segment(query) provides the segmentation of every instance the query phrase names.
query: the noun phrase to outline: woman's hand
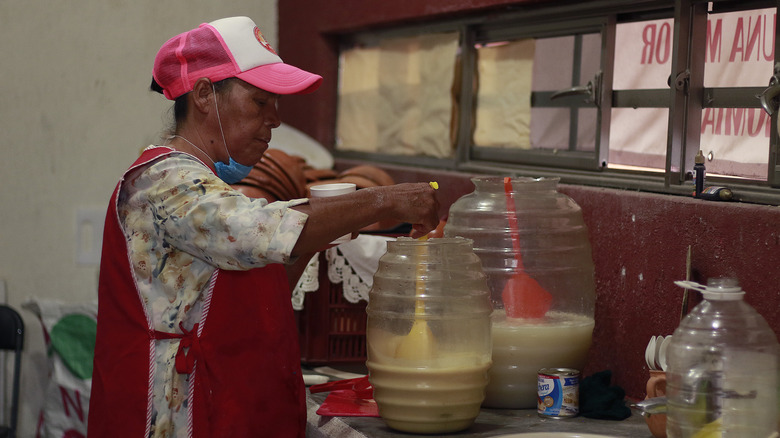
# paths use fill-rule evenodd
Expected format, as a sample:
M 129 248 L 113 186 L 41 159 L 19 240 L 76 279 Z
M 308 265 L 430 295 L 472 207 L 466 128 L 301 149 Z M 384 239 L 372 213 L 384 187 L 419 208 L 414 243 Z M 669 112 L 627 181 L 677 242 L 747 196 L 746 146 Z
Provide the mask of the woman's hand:
M 416 238 L 424 236 L 438 225 L 439 221 L 438 212 L 439 206 L 435 191 L 429 183 L 408 183 L 382 187 L 378 189 L 386 189 L 388 193 L 384 194 L 392 199 L 390 201 L 398 209 L 390 219 L 411 223 L 413 228 L 411 237 Z

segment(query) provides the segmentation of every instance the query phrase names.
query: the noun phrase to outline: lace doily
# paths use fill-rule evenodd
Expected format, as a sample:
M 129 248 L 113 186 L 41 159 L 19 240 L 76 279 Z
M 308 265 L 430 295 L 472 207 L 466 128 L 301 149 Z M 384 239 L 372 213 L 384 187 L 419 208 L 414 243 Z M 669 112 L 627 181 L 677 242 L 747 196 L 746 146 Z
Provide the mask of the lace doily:
M 357 303 L 362 300 L 368 301 L 368 295 L 373 282 L 373 275 L 377 268 L 379 259 L 386 251 L 386 242 L 394 239 L 389 237 L 369 235 L 360 235 L 356 240 L 325 250 L 325 258 L 328 264 L 328 279 L 333 284 L 343 283 L 343 296 L 349 303 Z M 318 290 L 319 252 L 309 262 L 293 292 L 292 301 L 294 310 L 302 310 L 305 293 Z
M 319 253 L 316 253 L 308 263 L 293 291 L 292 296 L 292 307 L 297 311 L 302 310 L 306 292 L 315 292 L 319 287 L 318 275 L 319 269 Z
M 357 303 L 361 300 L 368 301 L 368 296 L 372 283 L 373 278 L 370 278 L 368 282 L 364 281 L 351 266 L 347 260 L 346 256 L 336 247 L 326 250 L 325 255 L 328 262 L 328 278 L 332 284 L 343 283 L 343 294 L 346 300 L 351 303 Z

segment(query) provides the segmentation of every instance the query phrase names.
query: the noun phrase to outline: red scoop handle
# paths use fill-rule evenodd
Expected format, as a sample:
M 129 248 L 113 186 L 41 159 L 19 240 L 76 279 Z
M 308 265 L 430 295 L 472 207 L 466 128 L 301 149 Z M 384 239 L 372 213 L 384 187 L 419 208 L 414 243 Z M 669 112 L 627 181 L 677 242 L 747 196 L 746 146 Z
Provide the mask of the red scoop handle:
M 509 226 L 511 234 L 511 238 L 517 265 L 517 270 L 507 282 L 502 293 L 502 299 L 507 316 L 514 318 L 542 318 L 550 308 L 552 301 L 552 295 L 546 290 L 534 279 L 524 271 L 520 249 L 519 236 L 515 203 L 512 194 L 511 177 L 505 177 L 504 182 Z
M 334 381 L 310 386 L 309 389 L 310 393 L 328 392 L 338 390 L 353 390 L 360 398 L 372 398 L 373 392 L 373 388 L 368 379 L 368 375 L 361 377 Z

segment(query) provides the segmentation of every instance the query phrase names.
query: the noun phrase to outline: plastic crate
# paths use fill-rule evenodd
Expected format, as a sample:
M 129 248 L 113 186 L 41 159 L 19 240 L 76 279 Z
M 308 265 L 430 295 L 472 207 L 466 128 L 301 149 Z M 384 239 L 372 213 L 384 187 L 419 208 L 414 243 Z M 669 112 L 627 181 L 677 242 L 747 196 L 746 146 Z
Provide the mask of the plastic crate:
M 327 273 L 327 263 L 324 254 L 320 254 L 319 277 L 319 290 L 306 294 L 302 311 L 296 311 L 302 363 L 309 365 L 325 365 L 347 363 L 366 362 L 366 302 L 350 303 L 344 298 L 342 284 L 333 284 L 329 281 Z

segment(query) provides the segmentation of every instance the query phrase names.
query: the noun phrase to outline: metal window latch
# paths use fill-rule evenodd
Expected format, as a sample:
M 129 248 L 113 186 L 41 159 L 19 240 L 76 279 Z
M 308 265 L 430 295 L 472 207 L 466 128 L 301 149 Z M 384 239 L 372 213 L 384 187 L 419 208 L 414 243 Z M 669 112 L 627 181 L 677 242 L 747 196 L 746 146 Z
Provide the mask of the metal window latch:
M 771 116 L 774 114 L 780 104 L 777 98 L 780 93 L 780 62 L 774 65 L 774 75 L 770 78 L 769 85 L 761 94 L 757 96 L 760 100 L 761 105 L 766 112 Z
M 551 101 L 552 100 L 563 97 L 578 95 L 586 95 L 587 97 L 585 101 L 589 103 L 593 103 L 598 107 L 600 107 L 601 101 L 601 90 L 602 88 L 601 83 L 603 74 L 600 70 L 586 85 L 575 86 L 567 89 L 557 91 L 550 96 Z
M 688 91 L 690 79 L 690 72 L 687 68 L 685 71 L 681 72 L 676 76 L 674 85 L 676 90 L 681 91 L 686 94 Z

